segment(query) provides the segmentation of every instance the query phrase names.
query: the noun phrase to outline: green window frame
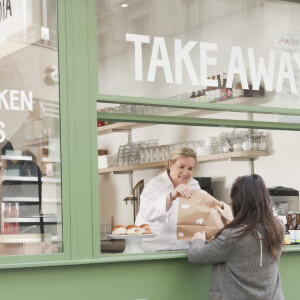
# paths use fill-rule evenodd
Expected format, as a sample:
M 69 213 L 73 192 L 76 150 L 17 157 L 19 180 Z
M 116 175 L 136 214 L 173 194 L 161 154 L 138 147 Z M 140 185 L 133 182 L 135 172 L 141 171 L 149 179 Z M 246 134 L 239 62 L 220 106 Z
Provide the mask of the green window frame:
M 97 29 L 96 0 L 58 0 L 59 51 L 61 132 L 62 178 L 63 236 L 64 252 L 60 254 L 24 256 L 10 256 L 0 257 L 0 268 L 15 268 L 100 263 L 143 260 L 184 258 L 188 255 L 185 251 L 171 252 L 101 256 L 100 249 L 100 230 L 99 197 L 97 160 L 97 130 L 96 123 L 97 119 L 120 121 L 178 124 L 178 125 L 213 126 L 223 126 L 259 128 L 294 130 L 300 131 L 300 124 L 279 123 L 227 120 L 182 118 L 154 116 L 122 115 L 116 115 L 105 113 L 97 113 L 97 102 L 165 106 L 224 111 L 263 113 L 286 115 L 300 115 L 300 110 L 294 110 L 237 105 L 176 103 L 164 100 L 102 95 L 98 94 L 97 43 Z M 293 246 L 285 251 L 299 251 L 300 247 Z

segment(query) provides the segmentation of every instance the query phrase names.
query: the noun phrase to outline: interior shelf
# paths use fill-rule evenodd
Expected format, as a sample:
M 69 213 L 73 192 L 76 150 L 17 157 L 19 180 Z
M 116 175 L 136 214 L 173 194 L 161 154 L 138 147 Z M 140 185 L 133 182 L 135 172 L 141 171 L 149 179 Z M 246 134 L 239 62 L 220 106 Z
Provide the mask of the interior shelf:
M 108 125 L 98 127 L 98 135 L 103 135 L 111 133 L 115 131 L 121 130 L 125 130 L 141 128 L 155 125 L 156 124 L 142 123 L 119 122 L 121 123 L 116 123 Z M 215 102 L 218 103 L 234 104 L 253 105 L 260 105 L 268 102 L 268 99 L 265 97 L 244 97 L 242 98 L 236 98 L 220 102 Z M 164 116 L 185 116 L 194 114 L 199 115 L 200 112 L 203 116 L 208 115 L 217 112 L 215 111 L 205 110 L 201 110 L 201 108 L 197 109 L 183 109 L 176 111 L 164 114 Z
M 4 160 L 12 160 L 27 161 L 32 161 L 32 156 L 28 156 L 16 155 L 3 155 L 0 157 Z
M 232 152 L 210 155 L 197 156 L 197 163 L 213 162 L 217 161 L 232 160 L 247 160 L 254 159 L 260 157 L 269 155 L 269 151 L 240 151 L 236 152 Z M 103 175 L 111 173 L 127 173 L 133 171 L 145 170 L 152 169 L 162 168 L 166 165 L 167 161 L 159 161 L 161 162 L 143 163 L 145 164 L 131 165 L 114 167 L 104 168 L 98 170 L 98 174 Z
M 0 243 L 13 243 L 11 244 L 20 243 L 40 243 L 44 241 L 45 240 L 51 240 L 51 235 L 49 234 L 1 234 L 0 237 Z

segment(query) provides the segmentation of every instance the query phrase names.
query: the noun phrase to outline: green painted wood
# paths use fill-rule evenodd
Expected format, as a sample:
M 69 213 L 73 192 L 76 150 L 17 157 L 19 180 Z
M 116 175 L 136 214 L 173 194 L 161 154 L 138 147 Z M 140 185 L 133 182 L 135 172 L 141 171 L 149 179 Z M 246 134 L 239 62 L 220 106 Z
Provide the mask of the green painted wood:
M 98 120 L 103 121 L 131 122 L 142 123 L 167 124 L 193 126 L 223 127 L 244 128 L 264 129 L 283 130 L 287 130 L 300 131 L 300 123 L 287 123 L 273 122 L 251 121 L 238 120 L 220 119 L 199 118 L 189 117 L 177 117 L 165 116 L 147 115 L 125 114 L 115 114 L 103 112 L 97 112 Z
M 246 105 L 230 104 L 226 104 L 226 101 L 222 102 L 210 103 L 204 103 L 184 101 L 179 101 L 168 99 L 149 98 L 137 97 L 122 96 L 116 95 L 97 95 L 97 100 L 98 102 L 118 104 L 131 104 L 152 106 L 167 107 L 185 108 L 202 110 L 221 111 L 244 112 L 249 112 L 261 114 L 269 114 L 292 115 L 300 115 L 300 109 L 294 109 L 273 107 L 255 106 Z M 248 99 L 251 100 L 251 98 Z
M 90 128 L 90 142 L 91 146 L 90 159 L 91 181 L 92 212 L 91 214 L 92 222 L 93 250 L 93 258 L 100 258 L 100 245 L 99 241 L 100 235 L 100 214 L 99 191 L 98 168 L 98 146 L 97 121 L 97 104 L 95 101 L 98 89 L 98 67 L 97 60 L 98 62 L 97 39 L 97 14 L 96 1 L 87 1 L 87 11 L 88 33 L 88 37 L 89 81 L 89 95 L 91 100 L 89 124 Z
M 210 265 L 203 267 L 189 264 L 186 259 L 139 262 L 128 262 L 109 264 L 98 264 L 44 268 L 32 268 L 22 269 L 0 270 L 1 294 L 3 299 L 44 300 L 62 299 L 83 300 L 81 299 L 126 300 L 146 299 L 151 300 L 189 300 L 208 299 L 211 271 Z M 300 252 L 296 253 L 286 253 L 281 256 L 280 269 L 283 291 L 287 300 L 298 300 L 298 270 L 300 266 Z
M 92 226 L 92 200 L 91 183 L 92 179 L 91 168 L 91 128 L 90 124 L 91 120 L 91 105 L 95 103 L 95 99 L 91 97 L 89 87 L 89 68 L 88 27 L 87 0 L 66 0 L 66 27 L 67 59 L 68 78 L 67 87 L 68 91 L 69 139 L 70 181 L 71 217 L 71 253 L 73 259 L 88 258 L 92 258 L 93 233 Z
M 67 57 L 67 53 L 65 35 L 66 26 L 65 25 L 65 20 L 66 8 L 65 1 L 58 1 L 58 18 L 60 34 L 59 35 L 59 49 L 58 56 L 59 54 L 60 82 L 60 100 L 61 126 L 60 130 L 61 138 L 61 149 L 62 171 L 62 202 L 63 234 L 63 253 L 48 255 L 36 255 L 14 256 L 0 256 L 0 269 L 27 266 L 34 266 L 42 264 L 46 261 L 50 264 L 56 264 L 61 261 L 68 261 L 70 258 L 70 248 L 71 250 L 70 241 L 70 188 L 69 173 L 70 169 L 69 152 L 69 123 L 68 112 L 69 110 L 67 98 L 67 69 L 66 65 Z

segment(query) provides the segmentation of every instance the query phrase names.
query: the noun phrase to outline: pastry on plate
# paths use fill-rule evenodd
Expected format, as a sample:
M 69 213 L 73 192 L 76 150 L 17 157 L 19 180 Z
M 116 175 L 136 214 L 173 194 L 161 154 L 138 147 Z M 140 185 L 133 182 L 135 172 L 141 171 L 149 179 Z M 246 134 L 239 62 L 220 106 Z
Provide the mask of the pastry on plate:
M 126 227 L 126 234 L 129 235 L 136 235 L 141 234 L 141 230 L 138 226 L 134 225 L 130 225 Z
M 126 229 L 125 227 L 121 225 L 118 225 L 114 227 L 112 231 L 112 234 L 115 235 L 125 235 L 126 233 Z
M 153 234 L 153 232 L 150 226 L 151 225 L 145 224 L 143 224 L 139 226 L 141 230 L 141 233 L 144 234 Z

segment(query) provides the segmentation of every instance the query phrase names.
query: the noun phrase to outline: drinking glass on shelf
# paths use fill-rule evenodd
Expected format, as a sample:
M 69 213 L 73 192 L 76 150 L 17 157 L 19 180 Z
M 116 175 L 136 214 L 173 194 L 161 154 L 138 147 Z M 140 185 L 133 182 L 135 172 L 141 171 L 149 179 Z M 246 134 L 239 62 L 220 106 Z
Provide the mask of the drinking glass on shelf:
M 164 146 L 159 146 L 158 149 L 158 161 L 164 161 Z
M 124 162 L 124 147 L 122 144 L 119 148 L 117 158 L 117 165 L 119 166 L 123 166 Z
M 159 145 L 158 139 L 151 139 L 147 141 L 149 142 L 148 143 L 149 147 L 154 147 Z
M 146 151 L 148 151 L 144 148 L 143 147 L 140 151 L 140 163 L 142 164 L 147 162 L 146 155 Z
M 146 163 L 150 163 L 151 161 L 151 148 L 147 147 L 149 148 L 144 149 L 146 150 Z
M 130 155 L 130 147 L 129 145 L 125 145 L 124 148 L 124 158 L 123 165 L 126 166 L 129 164 L 130 160 L 129 161 Z
M 169 159 L 170 153 L 170 146 L 166 145 L 163 147 L 164 153 L 164 159 L 165 161 Z
M 263 151 L 267 150 L 267 141 L 266 136 L 263 132 L 259 132 L 258 141 L 258 150 Z
M 255 151 L 258 150 L 257 136 L 254 134 L 251 136 L 252 145 L 252 149 Z
M 158 147 L 154 147 L 150 148 L 151 150 L 151 162 L 157 162 L 158 160 Z

